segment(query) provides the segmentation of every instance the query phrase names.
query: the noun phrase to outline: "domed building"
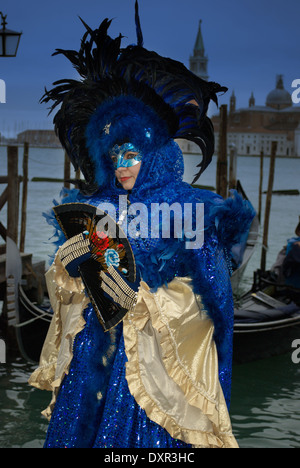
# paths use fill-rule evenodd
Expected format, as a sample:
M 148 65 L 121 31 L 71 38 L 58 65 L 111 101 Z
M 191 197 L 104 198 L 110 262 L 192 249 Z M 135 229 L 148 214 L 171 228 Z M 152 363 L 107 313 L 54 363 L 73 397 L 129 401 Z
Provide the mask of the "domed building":
M 282 75 L 279 75 L 277 78 L 276 88 L 270 92 L 267 96 L 266 101 L 266 106 L 269 107 L 273 108 L 278 110 L 287 108 L 292 106 L 292 102 L 291 95 L 284 88 Z

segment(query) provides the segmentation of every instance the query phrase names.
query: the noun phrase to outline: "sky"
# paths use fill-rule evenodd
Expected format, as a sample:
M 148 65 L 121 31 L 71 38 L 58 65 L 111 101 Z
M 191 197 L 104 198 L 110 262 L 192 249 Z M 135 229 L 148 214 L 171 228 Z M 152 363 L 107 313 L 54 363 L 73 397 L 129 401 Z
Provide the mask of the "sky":
M 300 78 L 300 0 L 139 0 L 141 25 L 144 37 L 144 47 L 189 65 L 189 57 L 193 51 L 200 18 L 202 22 L 202 31 L 205 49 L 208 59 L 208 70 L 209 80 L 216 81 L 228 87 L 229 91 L 219 99 L 219 104 L 228 104 L 233 89 L 237 100 L 237 108 L 248 106 L 249 97 L 253 91 L 257 105 L 264 105 L 268 92 L 275 88 L 276 75 L 283 74 L 285 89 L 292 93 L 292 81 Z M 47 104 L 38 104 L 46 86 L 49 90 L 54 81 L 64 78 L 76 78 L 76 73 L 66 58 L 52 55 L 56 48 L 79 50 L 81 38 L 85 30 L 78 16 L 94 29 L 106 18 L 113 19 L 109 33 L 114 37 L 120 33 L 124 36 L 123 47 L 136 42 L 134 18 L 134 0 L 52 0 L 48 2 L 40 0 L 2 0 L 0 8 L 7 17 L 7 28 L 23 33 L 16 58 L 0 58 L 0 78 L 6 83 L 6 103 L 0 103 L 0 132 L 8 136 L 30 128 L 52 128 L 52 116 L 48 116 Z M 214 107 L 210 112 L 214 114 L 219 111 Z

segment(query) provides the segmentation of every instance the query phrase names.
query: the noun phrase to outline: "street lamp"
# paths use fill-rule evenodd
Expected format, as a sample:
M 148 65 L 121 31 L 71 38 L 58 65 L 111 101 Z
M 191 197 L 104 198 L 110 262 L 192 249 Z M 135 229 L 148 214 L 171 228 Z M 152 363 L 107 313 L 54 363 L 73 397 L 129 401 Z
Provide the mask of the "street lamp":
M 7 15 L 4 16 L 2 12 L 0 12 L 1 17 L 2 21 L 2 29 L 0 29 L 0 57 L 15 57 L 17 53 L 21 35 L 22 34 L 5 28 L 7 23 L 6 20 Z

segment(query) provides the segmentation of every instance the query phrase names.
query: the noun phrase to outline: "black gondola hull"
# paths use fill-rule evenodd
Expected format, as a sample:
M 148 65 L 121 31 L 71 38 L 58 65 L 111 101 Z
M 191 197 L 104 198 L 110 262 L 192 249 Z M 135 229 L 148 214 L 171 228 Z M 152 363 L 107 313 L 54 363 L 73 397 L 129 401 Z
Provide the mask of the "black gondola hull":
M 19 349 L 22 356 L 27 361 L 35 363 L 39 361 L 41 351 L 47 334 L 52 316 L 52 313 L 48 312 L 44 309 L 34 304 L 30 301 L 21 287 L 19 289 L 19 322 L 16 328 L 16 332 Z
M 289 319 L 281 320 L 263 324 L 254 324 L 242 326 L 237 324 L 234 328 L 233 349 L 233 364 L 241 364 L 267 358 L 274 356 L 293 352 L 292 344 L 295 339 L 299 339 L 300 335 L 300 315 Z

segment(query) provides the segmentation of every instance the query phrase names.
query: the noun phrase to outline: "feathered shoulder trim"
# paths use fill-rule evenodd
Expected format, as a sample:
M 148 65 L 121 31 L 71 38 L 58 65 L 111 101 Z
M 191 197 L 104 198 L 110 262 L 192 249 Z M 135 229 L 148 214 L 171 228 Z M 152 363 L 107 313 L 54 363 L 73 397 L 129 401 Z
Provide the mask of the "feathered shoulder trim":
M 251 203 L 243 198 L 236 190 L 230 190 L 231 195 L 229 198 L 225 199 L 216 195 L 213 196 L 209 204 L 208 215 L 209 226 L 213 226 L 215 227 L 220 245 L 230 251 L 234 245 L 239 243 L 246 232 L 248 232 L 256 213 Z
M 49 242 L 53 245 L 54 249 L 53 254 L 49 255 L 49 260 L 51 264 L 53 263 L 55 256 L 57 250 L 66 240 L 65 236 L 61 229 L 57 220 L 55 217 L 53 209 L 52 208 L 43 214 L 43 216 L 46 220 L 49 225 L 53 227 L 54 231 L 53 235 L 50 237 Z M 59 202 L 54 199 L 53 201 L 53 205 L 56 206 L 62 203 L 70 203 L 78 201 L 79 191 L 78 189 L 71 189 L 71 190 L 64 188 L 60 194 L 60 198 Z

